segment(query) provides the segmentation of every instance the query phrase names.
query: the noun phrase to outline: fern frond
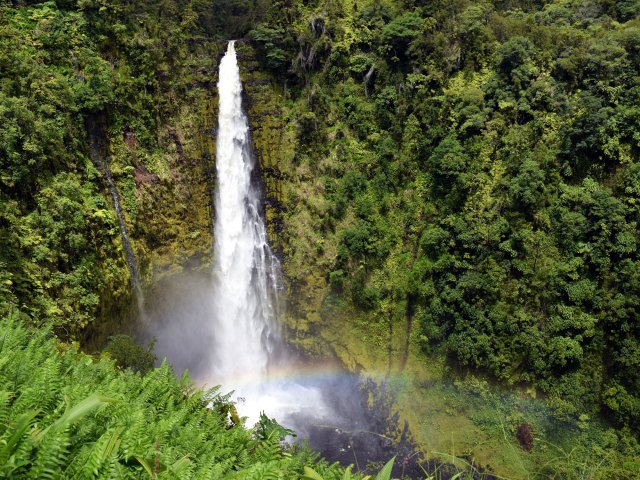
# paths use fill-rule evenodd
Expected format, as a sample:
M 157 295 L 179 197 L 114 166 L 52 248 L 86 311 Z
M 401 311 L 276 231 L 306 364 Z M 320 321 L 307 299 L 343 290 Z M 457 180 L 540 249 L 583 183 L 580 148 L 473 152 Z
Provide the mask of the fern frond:
M 104 433 L 93 445 L 85 461 L 82 471 L 83 477 L 88 479 L 98 477 L 103 466 L 109 462 L 116 454 L 121 441 L 120 436 L 124 428 L 120 427 Z
M 5 432 L 9 422 L 9 418 L 11 414 L 10 400 L 15 395 L 11 392 L 4 390 L 0 392 L 0 436 Z
M 29 473 L 28 478 L 36 480 L 52 480 L 62 478 L 63 467 L 68 461 L 68 451 L 69 441 L 67 431 L 55 431 L 45 436 L 37 444 L 35 459 Z
M 282 458 L 282 450 L 278 441 L 268 440 L 259 443 L 256 447 L 252 459 L 259 462 L 266 463 L 278 460 Z
M 27 431 L 33 428 L 35 418 L 41 412 L 38 410 L 34 410 L 22 414 L 15 419 L 7 429 L 4 434 L 0 439 L 0 465 L 4 465 L 8 462 L 10 457 L 14 454 L 20 442 L 27 440 Z

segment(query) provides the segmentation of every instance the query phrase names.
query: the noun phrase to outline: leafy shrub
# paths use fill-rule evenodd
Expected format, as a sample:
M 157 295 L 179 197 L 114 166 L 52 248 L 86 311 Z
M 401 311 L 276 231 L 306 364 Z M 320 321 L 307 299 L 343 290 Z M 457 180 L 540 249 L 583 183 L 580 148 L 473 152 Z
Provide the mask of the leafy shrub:
M 424 21 L 417 12 L 407 12 L 395 18 L 382 28 L 381 37 L 384 42 L 398 49 L 401 53 L 405 51 L 411 41 L 419 34 Z
M 152 370 L 157 357 L 153 353 L 153 342 L 145 348 L 135 343 L 132 338 L 127 335 L 121 334 L 119 335 L 111 336 L 106 346 L 102 351 L 109 354 L 115 361 L 118 366 L 122 368 L 130 368 L 135 372 L 145 374 Z

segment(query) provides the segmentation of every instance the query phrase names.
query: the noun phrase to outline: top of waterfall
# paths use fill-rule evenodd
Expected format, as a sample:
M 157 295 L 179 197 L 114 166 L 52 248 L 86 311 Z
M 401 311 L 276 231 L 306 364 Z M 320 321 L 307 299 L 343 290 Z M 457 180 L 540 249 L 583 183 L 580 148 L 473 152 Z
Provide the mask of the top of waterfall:
M 230 54 L 236 53 L 235 52 L 235 41 L 237 40 L 230 40 L 228 44 L 227 52 L 225 53 Z

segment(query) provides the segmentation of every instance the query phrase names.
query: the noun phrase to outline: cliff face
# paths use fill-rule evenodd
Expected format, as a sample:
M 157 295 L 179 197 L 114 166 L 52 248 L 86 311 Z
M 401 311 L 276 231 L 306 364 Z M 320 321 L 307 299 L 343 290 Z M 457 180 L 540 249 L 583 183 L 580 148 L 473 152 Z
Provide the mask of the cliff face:
M 276 85 L 270 75 L 262 70 L 257 57 L 258 54 L 249 42 L 242 41 L 237 46 L 238 55 L 245 95 L 245 105 L 249 119 L 255 154 L 259 168 L 257 172 L 263 187 L 265 212 L 270 242 L 274 250 L 281 256 L 283 249 L 283 217 L 286 201 L 286 188 L 287 178 L 294 155 L 294 144 L 295 138 L 291 133 L 288 123 L 284 92 L 281 85 Z
M 211 79 L 211 72 L 216 72 L 217 43 L 191 44 L 189 57 L 197 66 L 184 70 L 183 85 L 164 94 L 163 101 L 171 105 L 170 113 L 154 119 L 153 141 L 149 141 L 148 134 L 135 118 L 123 119 L 117 114 L 106 115 L 104 133 L 107 137 L 109 167 L 121 201 L 121 209 L 132 246 L 143 290 L 148 291 L 154 283 L 166 275 L 186 269 L 201 268 L 209 263 L 212 242 L 211 205 L 215 152 L 215 81 Z M 119 330 L 129 331 L 133 327 L 131 321 L 136 315 L 131 296 L 129 272 L 121 268 L 119 275 L 121 288 L 100 293 L 101 302 L 97 314 L 97 318 L 84 335 L 84 343 L 89 350 L 100 347 L 108 336 Z M 105 198 L 111 203 L 108 192 L 104 191 Z
M 263 69 L 258 57 L 259 53 L 250 42 L 239 42 L 238 52 L 242 78 L 246 96 L 245 106 L 248 113 L 259 171 L 264 190 L 265 217 L 271 246 L 281 260 L 285 282 L 287 307 L 284 325 L 292 342 L 309 354 L 330 355 L 335 353 L 323 334 L 334 330 L 331 323 L 320 317 L 328 313 L 327 306 L 323 303 L 328 293 L 327 283 L 322 269 L 315 269 L 314 265 L 328 265 L 334 251 L 331 247 L 325 251 L 318 239 L 323 229 L 318 217 L 326 213 L 322 197 L 325 190 L 319 180 L 313 176 L 312 170 L 300 160 L 300 101 L 290 97 L 286 83 L 279 84 Z M 341 312 L 331 307 L 331 317 L 339 319 Z
M 211 260 L 216 127 L 218 64 L 228 42 L 207 37 L 207 26 L 196 26 L 199 15 L 188 8 L 167 3 L 124 4 L 101 8 L 86 1 L 79 12 L 72 4 L 0 5 L 0 22 L 3 26 L 0 59 L 0 116 L 5 124 L 0 141 L 0 316 L 17 309 L 28 323 L 54 325 L 56 335 L 81 341 L 91 350 L 99 348 L 108 335 L 127 328 L 136 311 L 132 286 L 137 276 L 146 294 L 165 276 L 193 269 L 207 269 Z M 290 157 L 282 96 L 259 66 L 253 47 L 240 41 L 241 60 L 259 167 L 256 173 L 265 187 L 265 208 L 272 244 L 282 253 L 283 165 Z M 56 33 L 67 29 L 70 35 L 63 41 Z
M 112 170 L 117 188 L 123 198 L 123 208 L 145 286 L 149 286 L 166 275 L 189 269 L 206 268 L 210 265 L 213 227 L 213 199 L 215 184 L 215 149 L 217 122 L 217 88 L 218 64 L 226 48 L 226 42 L 206 39 L 194 39 L 189 45 L 189 68 L 183 74 L 184 90 L 171 92 L 167 101 L 172 103 L 172 114 L 157 120 L 156 141 L 151 147 L 138 142 L 136 128 L 119 129 L 114 125 L 108 130 Z M 245 105 L 248 110 L 259 168 L 256 172 L 264 188 L 265 210 L 272 244 L 281 251 L 283 197 L 283 166 L 290 158 L 285 128 L 282 96 L 273 85 L 268 75 L 260 71 L 254 50 L 244 41 L 238 47 L 246 98 Z
M 211 220 L 213 187 L 215 178 L 215 143 L 217 98 L 215 90 L 217 70 L 217 59 L 220 49 L 216 41 L 190 44 L 192 62 L 184 80 L 184 91 L 170 99 L 175 105 L 173 117 L 160 119 L 157 144 L 154 149 L 143 149 L 136 144 L 136 131 L 117 132 L 117 152 L 113 159 L 123 167 L 119 187 L 128 194 L 130 218 L 139 260 L 143 265 L 146 283 L 150 283 L 168 272 L 207 265 L 211 256 L 212 234 Z
M 210 265 L 213 227 L 213 198 L 215 186 L 215 150 L 218 100 L 217 96 L 218 64 L 226 48 L 226 42 L 199 39 L 191 43 L 192 61 L 185 83 L 187 87 L 182 94 L 171 99 L 175 104 L 175 115 L 161 119 L 157 145 L 154 149 L 146 149 L 137 145 L 135 131 L 115 132 L 112 139 L 114 168 L 118 173 L 118 186 L 127 200 L 128 217 L 136 247 L 136 252 L 143 267 L 146 284 L 151 284 L 167 274 L 176 273 L 183 269 L 204 268 Z M 264 188 L 265 212 L 269 227 L 270 240 L 277 249 L 281 242 L 283 199 L 283 166 L 290 158 L 283 117 L 282 96 L 273 85 L 268 75 L 260 71 L 254 50 L 246 42 L 240 42 L 238 49 L 245 92 L 245 106 L 248 111 L 259 168 L 256 172 Z

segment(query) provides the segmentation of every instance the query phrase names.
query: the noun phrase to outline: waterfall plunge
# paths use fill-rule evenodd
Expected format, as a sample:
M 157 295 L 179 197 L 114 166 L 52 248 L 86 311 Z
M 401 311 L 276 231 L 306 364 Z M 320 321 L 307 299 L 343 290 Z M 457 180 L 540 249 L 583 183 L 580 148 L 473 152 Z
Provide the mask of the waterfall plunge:
M 247 118 L 242 109 L 242 88 L 234 44 L 232 40 L 220 65 L 219 76 L 219 121 L 216 150 L 217 186 L 215 205 L 216 210 L 213 307 L 215 322 L 212 374 L 225 386 L 237 386 L 248 377 L 258 381 L 266 377 L 272 338 L 275 326 L 278 263 L 268 246 L 265 226 L 260 214 L 260 199 L 258 186 L 252 184 L 252 172 L 255 167 Z
M 302 411 L 313 411 L 316 416 L 322 416 L 325 410 L 320 391 L 316 388 L 279 378 L 270 378 L 268 369 L 271 365 L 290 376 L 297 366 L 280 358 L 276 363 L 272 357 L 278 340 L 277 329 L 277 301 L 279 265 L 268 245 L 265 226 L 261 214 L 259 189 L 252 181 L 255 160 L 252 151 L 247 118 L 242 108 L 242 87 L 234 42 L 231 41 L 219 68 L 219 109 L 216 162 L 217 174 L 214 271 L 213 314 L 213 336 L 214 340 L 210 382 L 222 384 L 224 389 L 234 389 L 240 414 L 249 418 L 249 422 L 255 422 L 262 411 L 295 428 L 295 422 L 288 422 L 287 417 Z
M 219 95 L 220 101 L 217 146 L 217 175 L 214 274 L 213 289 L 208 275 L 182 275 L 159 286 L 150 304 L 150 321 L 144 324 L 143 332 L 147 339 L 155 338 L 159 358 L 167 357 L 178 373 L 188 368 L 198 385 L 222 385 L 222 391 L 236 390 L 231 400 L 237 401 L 239 415 L 249 417 L 245 425 L 252 426 L 262 411 L 282 424 L 294 430 L 331 461 L 366 464 L 370 461 L 386 461 L 397 453 L 387 438 L 387 413 L 367 408 L 370 398 L 376 399 L 374 390 L 361 391 L 359 376 L 346 373 L 340 366 L 318 362 L 297 364 L 295 355 L 287 356 L 285 344 L 277 338 L 277 292 L 279 264 L 270 252 L 261 215 L 259 190 L 252 182 L 254 163 L 247 119 L 242 110 L 240 78 L 233 41 L 220 65 Z

